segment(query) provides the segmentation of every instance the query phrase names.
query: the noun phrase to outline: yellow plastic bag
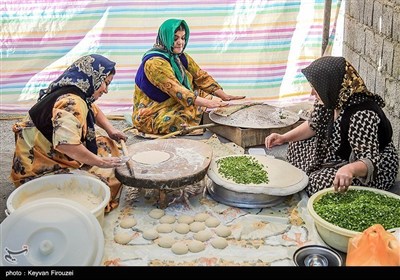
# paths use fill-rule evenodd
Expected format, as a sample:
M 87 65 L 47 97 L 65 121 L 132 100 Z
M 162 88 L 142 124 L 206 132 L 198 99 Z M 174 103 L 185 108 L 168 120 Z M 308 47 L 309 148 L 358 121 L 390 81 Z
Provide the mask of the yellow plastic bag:
M 375 224 L 349 240 L 346 262 L 346 266 L 400 266 L 400 243 L 393 234 L 388 232 L 379 224 Z

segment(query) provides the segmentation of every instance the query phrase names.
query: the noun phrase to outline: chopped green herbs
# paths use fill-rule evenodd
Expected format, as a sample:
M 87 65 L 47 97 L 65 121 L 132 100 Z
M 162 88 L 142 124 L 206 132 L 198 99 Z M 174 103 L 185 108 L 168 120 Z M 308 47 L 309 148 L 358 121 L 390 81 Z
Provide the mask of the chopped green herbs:
M 268 175 L 267 171 L 265 171 L 264 165 L 260 164 L 256 158 L 248 156 L 235 156 L 231 157 L 227 157 L 217 160 L 218 170 L 219 173 L 226 178 L 232 180 L 236 183 L 241 184 L 260 184 L 269 182 Z
M 345 193 L 338 193 L 334 192 L 325 194 L 318 201 L 314 202 L 314 210 L 323 219 L 339 227 L 354 231 L 361 232 L 375 224 L 381 224 L 386 230 L 398 227 L 400 227 L 400 199 L 398 199 L 374 192 L 365 190 L 349 190 Z

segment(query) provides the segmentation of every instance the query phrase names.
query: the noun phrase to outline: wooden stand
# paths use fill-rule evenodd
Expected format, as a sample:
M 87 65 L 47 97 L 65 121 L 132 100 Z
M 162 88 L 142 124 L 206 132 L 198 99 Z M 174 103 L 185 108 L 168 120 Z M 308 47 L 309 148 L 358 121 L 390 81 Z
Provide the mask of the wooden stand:
M 258 129 L 243 128 L 223 125 L 219 125 L 212 127 L 207 128 L 213 132 L 231 141 L 244 148 L 261 145 L 265 144 L 265 138 L 272 133 L 284 133 L 296 127 L 301 124 L 305 120 L 299 120 L 298 122 L 292 125 L 286 127 L 280 128 Z M 206 111 L 203 116 L 203 124 L 215 123 L 209 118 L 209 115 Z
M 207 172 L 212 156 L 212 150 L 210 146 L 202 142 L 193 140 L 183 139 L 156 139 L 158 140 L 147 141 L 134 144 L 127 147 L 125 153 L 130 156 L 143 152 L 154 151 L 162 151 L 170 154 L 170 158 L 165 161 L 154 164 L 147 164 L 135 161 L 133 165 L 134 171 L 124 165 L 120 166 L 115 169 L 115 175 L 118 180 L 125 185 L 138 188 L 155 189 L 159 189 L 159 205 L 162 210 L 168 206 L 168 192 L 180 189 L 203 180 Z

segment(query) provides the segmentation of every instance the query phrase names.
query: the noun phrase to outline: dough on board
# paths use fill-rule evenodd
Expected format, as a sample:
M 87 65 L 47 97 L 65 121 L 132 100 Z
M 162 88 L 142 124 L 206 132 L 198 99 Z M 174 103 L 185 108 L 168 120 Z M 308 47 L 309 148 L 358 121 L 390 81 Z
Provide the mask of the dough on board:
M 142 235 L 144 239 L 149 240 L 153 240 L 159 237 L 159 233 L 154 229 L 150 229 L 145 231 L 144 231 Z
M 188 244 L 189 251 L 193 253 L 196 253 L 205 250 L 205 244 L 203 242 L 196 240 L 191 240 Z
M 228 245 L 228 243 L 226 239 L 221 237 L 217 237 L 211 240 L 211 244 L 214 248 L 219 249 L 223 249 L 227 247 Z
M 149 212 L 149 216 L 154 219 L 159 219 L 165 215 L 165 211 L 161 209 L 153 209 Z
M 160 163 L 165 161 L 169 159 L 170 158 L 170 154 L 166 152 L 154 150 L 150 150 L 150 151 L 139 152 L 139 153 L 133 155 L 132 158 L 135 161 L 144 164 L 152 165 Z
M 188 253 L 188 246 L 183 242 L 177 242 L 172 245 L 171 249 L 174 254 L 180 255 Z
M 125 229 L 133 227 L 137 224 L 136 220 L 132 217 L 126 217 L 121 220 L 120 225 L 121 228 L 125 228 Z
M 131 240 L 133 235 L 125 232 L 119 232 L 114 235 L 114 240 L 115 242 L 123 245 L 128 244 Z

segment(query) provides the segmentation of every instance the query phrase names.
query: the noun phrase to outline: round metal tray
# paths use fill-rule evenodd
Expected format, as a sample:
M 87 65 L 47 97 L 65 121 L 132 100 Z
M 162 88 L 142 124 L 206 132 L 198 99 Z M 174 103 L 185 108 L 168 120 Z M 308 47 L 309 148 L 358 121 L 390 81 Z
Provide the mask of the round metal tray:
M 207 190 L 211 197 L 218 202 L 231 206 L 242 208 L 260 208 L 271 207 L 276 205 L 284 201 L 287 196 L 278 196 L 263 194 L 258 193 L 258 194 L 233 191 L 225 188 L 213 182 L 211 184 L 207 184 Z

